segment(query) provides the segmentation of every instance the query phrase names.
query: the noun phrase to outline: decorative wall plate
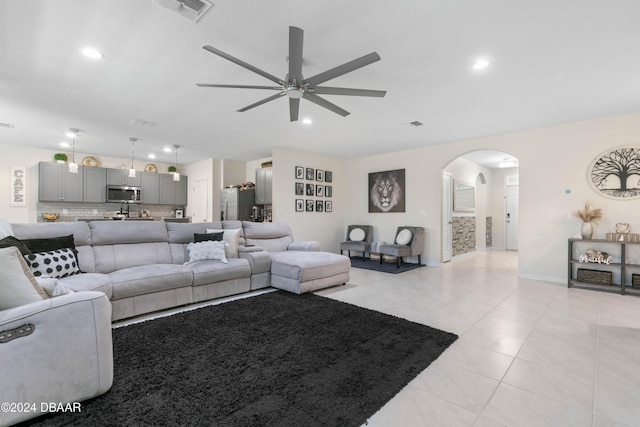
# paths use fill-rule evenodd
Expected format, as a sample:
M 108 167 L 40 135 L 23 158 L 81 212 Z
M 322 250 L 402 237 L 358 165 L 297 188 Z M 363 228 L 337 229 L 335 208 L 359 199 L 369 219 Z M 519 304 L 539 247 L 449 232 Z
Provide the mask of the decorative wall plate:
M 640 147 L 632 146 L 615 148 L 603 153 L 594 160 L 588 172 L 590 181 L 594 188 L 601 194 L 607 197 L 628 200 L 640 198 Z
M 153 173 L 157 173 L 157 168 L 155 164 L 150 163 L 145 166 L 145 172 Z
M 96 158 L 92 156 L 87 156 L 83 158 L 82 162 L 83 166 L 91 167 L 95 167 L 98 166 L 98 162 Z

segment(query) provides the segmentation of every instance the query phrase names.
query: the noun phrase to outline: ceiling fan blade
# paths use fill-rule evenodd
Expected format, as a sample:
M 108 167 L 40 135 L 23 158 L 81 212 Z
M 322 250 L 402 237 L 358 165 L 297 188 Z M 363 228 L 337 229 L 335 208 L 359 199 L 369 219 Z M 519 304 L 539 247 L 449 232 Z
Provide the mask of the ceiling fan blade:
M 219 56 L 245 68 L 270 80 L 278 84 L 284 84 L 284 82 L 279 78 L 269 73 L 259 69 L 245 62 L 217 49 L 207 45 L 203 47 L 204 49 Z
M 289 98 L 290 114 L 290 121 L 293 122 L 298 120 L 300 99 L 298 98 Z
M 311 93 L 318 94 L 342 95 L 353 96 L 385 97 L 387 91 L 362 89 L 344 88 L 332 87 L 316 86 L 316 87 L 308 89 Z
M 345 74 L 368 65 L 381 59 L 379 55 L 375 52 L 369 54 L 356 59 L 316 75 L 302 81 L 302 85 L 308 85 L 312 87 Z
M 278 90 L 282 90 L 281 86 L 276 87 L 274 86 L 268 86 L 246 85 L 242 85 L 222 84 L 196 84 L 196 86 L 201 87 L 206 87 L 227 88 L 231 88 L 254 89 L 261 89 Z
M 282 92 L 277 94 L 276 94 L 250 105 L 236 111 L 239 112 L 244 112 L 248 110 L 261 105 L 279 98 L 285 94 Z
M 344 117 L 350 114 L 349 112 L 326 100 L 314 94 L 308 93 L 303 93 L 303 97 L 308 100 L 331 111 Z
M 289 71 L 288 78 L 289 82 L 295 80 L 299 85 L 302 79 L 303 46 L 303 37 L 304 31 L 300 28 L 289 26 L 289 55 L 288 59 L 289 65 Z

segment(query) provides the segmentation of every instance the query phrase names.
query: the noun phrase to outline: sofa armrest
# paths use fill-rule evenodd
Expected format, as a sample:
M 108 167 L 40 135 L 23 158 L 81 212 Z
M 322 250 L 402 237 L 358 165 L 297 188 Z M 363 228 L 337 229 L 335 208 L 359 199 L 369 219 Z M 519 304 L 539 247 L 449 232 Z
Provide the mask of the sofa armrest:
M 254 251 L 248 252 L 239 251 L 239 258 L 248 259 L 251 270 L 251 274 L 253 275 L 270 271 L 270 253 L 261 249 Z
M 240 245 L 238 248 L 238 252 L 241 253 L 247 253 L 260 252 L 264 251 L 264 249 L 258 246 L 248 246 Z
M 32 403 L 35 412 L 0 412 L 0 425 L 12 424 L 40 415 L 46 408 L 43 403 L 66 403 L 79 402 L 102 394 L 111 387 L 113 380 L 113 360 L 111 320 L 111 305 L 105 293 L 88 291 L 69 294 L 6 310 L 0 311 L 0 336 L 28 324 L 33 332 L 10 340 L 0 340 L 0 376 L 2 383 L 0 390 L 0 402 Z
M 321 251 L 320 243 L 316 241 L 297 241 L 290 243 L 287 247 L 287 251 Z

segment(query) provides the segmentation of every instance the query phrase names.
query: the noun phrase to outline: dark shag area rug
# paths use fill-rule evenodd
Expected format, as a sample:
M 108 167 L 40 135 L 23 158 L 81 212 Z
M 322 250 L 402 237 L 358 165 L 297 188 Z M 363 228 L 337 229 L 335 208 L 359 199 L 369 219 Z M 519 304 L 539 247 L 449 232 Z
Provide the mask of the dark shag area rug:
M 296 295 L 278 291 L 253 297 L 199 309 L 120 328 L 113 331 L 115 373 L 113 388 L 101 396 L 82 403 L 82 412 L 44 416 L 31 421 L 29 425 L 131 426 L 136 425 L 285 426 L 360 426 L 457 339 L 456 335 L 374 311 L 311 294 Z
M 360 268 L 388 273 L 396 274 L 411 270 L 422 267 L 425 265 L 414 263 L 409 263 L 401 262 L 398 268 L 395 262 L 384 262 L 380 264 L 379 260 L 372 260 L 368 259 L 363 261 L 361 257 L 351 257 L 351 266 L 356 268 Z

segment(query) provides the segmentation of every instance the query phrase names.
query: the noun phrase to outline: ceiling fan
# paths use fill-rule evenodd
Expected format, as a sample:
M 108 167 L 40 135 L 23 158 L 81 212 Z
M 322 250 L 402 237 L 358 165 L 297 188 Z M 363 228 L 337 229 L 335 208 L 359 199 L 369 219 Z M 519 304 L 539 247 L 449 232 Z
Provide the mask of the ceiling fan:
M 207 45 L 204 49 L 266 78 L 277 84 L 278 86 L 239 85 L 225 84 L 197 84 L 198 87 L 236 88 L 249 89 L 262 89 L 279 91 L 274 95 L 270 96 L 255 103 L 238 110 L 238 112 L 243 112 L 279 98 L 286 95 L 289 99 L 290 115 L 290 121 L 298 121 L 300 97 L 345 117 L 351 113 L 319 96 L 317 94 L 380 97 L 384 97 L 387 91 L 318 86 L 325 82 L 380 60 L 380 56 L 375 52 L 373 52 L 326 71 L 305 79 L 302 74 L 303 50 L 303 30 L 297 27 L 289 26 L 289 54 L 288 58 L 289 68 L 288 73 L 284 79 L 279 78 L 215 48 Z

